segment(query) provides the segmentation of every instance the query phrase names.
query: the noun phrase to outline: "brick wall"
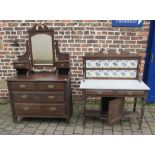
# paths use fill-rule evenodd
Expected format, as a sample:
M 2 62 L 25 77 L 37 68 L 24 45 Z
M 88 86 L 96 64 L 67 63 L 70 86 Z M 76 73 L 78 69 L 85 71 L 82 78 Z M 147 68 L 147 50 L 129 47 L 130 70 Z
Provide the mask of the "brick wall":
M 0 21 L 0 80 L 0 98 L 7 97 L 8 94 L 5 81 L 9 77 L 15 75 L 15 70 L 13 69 L 12 62 L 18 57 L 16 56 L 25 53 L 25 42 L 28 37 L 27 30 L 35 24 L 40 22 L 44 23 L 48 26 L 54 28 L 55 32 L 55 39 L 59 41 L 59 47 L 61 52 L 65 52 L 70 54 L 71 63 L 72 81 L 72 85 L 74 100 L 80 99 L 81 95 L 81 91 L 78 89 L 80 81 L 83 75 L 82 68 L 82 56 L 87 52 L 96 52 L 102 49 L 109 49 L 113 51 L 122 50 L 125 52 L 130 51 L 135 51 L 139 53 L 144 57 L 146 49 L 148 36 L 149 26 L 149 21 L 144 21 L 144 26 L 139 28 L 121 27 L 111 27 L 111 21 L 107 20 L 63 20 L 33 21 L 28 20 L 24 21 L 20 20 L 12 20 L 6 21 L 2 20 L 4 21 Z M 18 39 L 20 46 L 16 47 L 12 46 L 14 39 Z M 143 71 L 144 60 L 141 67 Z

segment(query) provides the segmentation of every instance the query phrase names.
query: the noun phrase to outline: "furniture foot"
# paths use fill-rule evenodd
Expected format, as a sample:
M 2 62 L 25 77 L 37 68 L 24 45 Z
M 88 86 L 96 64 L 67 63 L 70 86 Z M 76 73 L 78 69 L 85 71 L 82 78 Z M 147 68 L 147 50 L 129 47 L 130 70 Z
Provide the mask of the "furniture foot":
M 16 123 L 17 123 L 17 117 L 15 116 L 13 116 L 13 122 Z
M 83 126 L 85 129 L 85 124 L 86 118 L 85 114 L 86 110 L 86 93 L 87 92 L 83 91 L 83 97 L 84 101 L 83 108 Z
M 70 119 L 71 118 L 66 118 L 67 125 L 68 123 L 69 125 Z
M 134 98 L 134 103 L 133 112 L 136 112 L 136 110 L 137 98 Z
M 139 124 L 139 128 L 138 128 L 140 131 L 143 121 L 144 114 L 145 108 L 145 102 L 143 101 L 141 109 L 141 114 Z
M 85 128 L 86 117 L 84 115 L 83 120 L 83 127 Z

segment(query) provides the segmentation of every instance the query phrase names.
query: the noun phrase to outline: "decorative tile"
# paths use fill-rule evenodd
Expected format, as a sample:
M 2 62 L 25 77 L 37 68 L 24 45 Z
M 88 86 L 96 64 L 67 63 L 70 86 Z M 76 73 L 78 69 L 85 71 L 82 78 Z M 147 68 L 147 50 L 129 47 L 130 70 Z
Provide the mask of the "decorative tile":
M 138 62 L 138 60 L 86 60 L 86 68 L 137 68 Z
M 136 70 L 86 70 L 86 77 L 95 77 L 100 78 L 98 77 L 111 78 L 109 77 L 116 78 L 136 78 L 137 72 Z

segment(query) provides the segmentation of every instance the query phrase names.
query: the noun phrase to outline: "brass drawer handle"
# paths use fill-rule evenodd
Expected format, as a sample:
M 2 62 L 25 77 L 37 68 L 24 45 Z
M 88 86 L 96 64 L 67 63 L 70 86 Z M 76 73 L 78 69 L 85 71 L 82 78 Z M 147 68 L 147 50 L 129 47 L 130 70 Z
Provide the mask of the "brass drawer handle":
M 23 88 L 21 89 L 26 88 L 26 85 L 21 84 L 20 86 L 19 84 L 19 88 Z
M 17 64 L 17 66 L 21 66 L 20 67 L 24 65 L 22 64 Z
M 63 67 L 66 65 L 64 64 L 59 65 L 62 67 Z
M 55 98 L 55 96 L 48 96 L 48 100 L 49 99 L 51 100 Z
M 21 95 L 22 100 L 23 99 L 25 99 L 29 96 L 27 95 Z
M 133 92 L 126 92 L 128 96 L 129 95 L 133 95 Z
M 50 111 L 56 111 L 56 108 L 54 107 L 49 108 Z
M 49 85 L 47 86 L 49 89 L 53 89 L 54 87 L 54 85 Z
M 100 95 L 104 93 L 102 91 L 98 91 L 97 94 Z
M 25 111 L 29 111 L 31 109 L 27 107 L 24 107 L 23 110 Z

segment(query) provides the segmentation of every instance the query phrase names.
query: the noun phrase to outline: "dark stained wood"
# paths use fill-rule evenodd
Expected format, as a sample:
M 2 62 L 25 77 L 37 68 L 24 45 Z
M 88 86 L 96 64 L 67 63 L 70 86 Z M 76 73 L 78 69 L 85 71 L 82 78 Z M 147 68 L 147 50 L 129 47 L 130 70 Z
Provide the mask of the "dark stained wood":
M 49 90 L 53 91 L 56 90 L 54 91 L 61 90 L 63 91 L 64 89 L 65 84 L 63 82 L 59 83 L 61 82 L 57 83 L 59 82 L 38 82 L 38 90 Z
M 16 57 L 18 57 L 18 61 L 16 62 L 20 61 L 18 62 L 23 62 L 24 60 L 27 61 L 31 61 L 29 60 L 30 50 L 30 46 L 29 48 L 30 44 L 28 40 L 26 42 L 26 53 L 25 51 L 24 55 L 20 55 Z
M 114 99 L 110 101 L 109 102 L 108 118 L 108 122 L 110 125 L 115 123 L 119 121 L 120 121 L 121 117 L 122 118 L 124 110 L 124 105 L 125 99 L 123 98 L 118 98 Z
M 36 90 L 36 86 L 35 83 L 31 82 L 20 82 L 17 80 L 19 82 L 10 82 L 10 84 L 11 90 L 18 91 L 29 91 Z M 11 78 L 10 79 L 11 81 Z
M 55 74 L 53 74 L 53 76 L 49 74 L 42 74 L 40 73 L 36 75 L 35 74 L 31 74 L 28 76 L 20 76 L 9 78 L 8 82 L 9 94 L 11 103 L 13 118 L 14 121 L 16 121 L 17 117 L 22 115 L 26 117 L 29 116 L 36 117 L 40 116 L 45 117 L 59 117 L 59 116 L 69 119 L 72 113 L 72 101 L 71 96 L 72 96 L 71 92 L 70 77 L 69 75 L 61 75 L 59 76 Z M 50 112 L 49 108 L 53 108 L 52 107 L 56 110 Z M 28 111 L 23 109 L 23 108 L 28 107 Z
M 34 115 L 32 116 L 38 115 L 43 116 L 41 115 L 45 116 L 48 115 L 57 116 L 57 117 L 66 115 L 66 108 L 64 104 L 58 104 L 54 105 L 48 104 L 27 104 L 21 103 L 23 104 L 17 103 L 14 104 L 15 110 L 15 114 L 18 115 Z
M 32 67 L 31 62 L 29 58 L 30 52 L 29 47 L 29 43 L 27 39 L 26 44 L 26 51 L 24 55 L 21 55 L 17 56 L 18 58 L 19 59 L 13 62 L 14 69 L 16 69 L 17 73 L 17 75 L 24 75 L 29 74 Z
M 83 68 L 84 78 L 89 79 L 95 79 L 93 78 L 100 79 L 139 79 L 140 78 L 139 74 L 140 75 L 141 56 L 139 54 L 135 54 L 128 52 L 122 52 L 119 54 L 118 54 L 115 52 L 110 52 L 107 54 L 106 54 L 101 51 L 100 51 L 96 53 L 86 53 L 86 54 L 83 58 Z M 117 67 L 112 68 L 106 67 L 108 68 L 96 68 L 92 67 L 90 68 L 86 68 L 86 61 L 88 60 L 136 60 L 138 61 L 137 68 L 118 68 L 120 67 L 116 68 Z M 86 77 L 86 71 L 88 70 L 136 70 L 136 77 L 134 78 L 130 78 L 126 77 L 122 78 L 118 77 Z
M 43 82 L 45 81 L 46 82 L 50 81 L 55 82 L 63 82 L 68 80 L 69 77 L 70 79 L 70 75 L 58 75 L 54 73 L 32 73 L 34 74 L 30 74 L 29 76 L 20 75 L 22 76 L 15 76 L 7 79 L 7 81 L 15 81 L 26 82 L 31 81 L 35 82 L 33 81 L 39 82 L 43 81 Z
M 56 60 L 62 62 L 69 62 L 69 54 L 65 53 L 60 53 L 58 46 L 58 42 L 59 41 L 55 40 L 55 44 L 56 56 Z
M 92 96 L 100 96 L 115 97 L 125 97 L 123 96 L 130 97 L 137 97 L 135 96 L 139 97 L 143 97 L 143 96 L 145 93 L 145 91 L 141 91 L 129 90 L 131 91 L 127 90 L 122 90 L 124 91 L 120 90 L 86 90 L 86 95 L 87 97 Z
M 24 55 L 18 56 L 18 60 L 13 63 L 14 67 L 17 71 L 17 75 L 13 77 L 7 79 L 8 87 L 12 113 L 13 121 L 16 122 L 18 117 L 41 117 L 60 118 L 64 118 L 68 121 L 73 112 L 72 99 L 71 80 L 70 73 L 69 58 L 69 54 L 63 54 L 59 52 L 58 46 L 58 42 L 54 40 L 54 29 L 50 28 L 43 24 L 39 24 L 41 25 L 36 25 L 30 29 L 28 31 L 29 40 L 26 43 L 26 51 Z M 31 37 L 37 34 L 46 34 L 51 36 L 52 40 L 51 44 L 53 48 L 51 52 L 53 51 L 54 63 L 49 67 L 57 68 L 57 71 L 42 71 L 40 67 L 47 67 L 45 66 L 35 66 L 33 63 L 32 50 Z M 32 69 L 37 69 L 41 70 L 38 74 L 36 71 Z
M 140 72 L 141 60 L 141 56 L 137 54 L 133 53 L 126 52 L 120 53 L 119 54 L 115 52 L 103 53 L 102 49 L 101 51 L 100 51 L 96 53 L 86 53 L 86 54 L 83 58 L 83 68 L 84 80 L 87 79 L 99 79 L 97 80 L 104 79 L 108 80 L 107 79 L 111 80 L 112 79 L 131 80 L 135 80 L 135 79 L 140 81 Z M 84 110 L 84 114 L 83 123 L 85 124 L 86 115 L 87 116 L 93 116 L 98 117 L 101 119 L 108 119 L 108 123 L 111 125 L 116 122 L 120 120 L 123 116 L 124 108 L 123 110 L 124 105 L 124 101 L 125 97 L 143 98 L 141 99 L 145 100 L 146 98 L 147 91 L 129 90 L 112 90 L 86 89 L 82 89 L 83 95 L 84 104 L 83 108 Z M 137 73 L 135 78 L 120 78 L 110 77 L 106 78 L 102 77 L 86 77 L 86 71 L 89 70 L 115 70 L 113 69 L 120 70 L 127 70 L 129 69 L 127 68 L 114 68 L 116 67 L 110 68 L 86 68 L 86 61 L 89 60 L 137 60 L 138 64 L 136 68 L 130 68 L 129 70 L 136 70 Z M 99 111 L 94 112 L 96 111 L 91 112 L 86 109 L 87 99 L 94 98 L 107 98 L 111 99 L 108 104 L 106 111 L 107 109 L 107 111 L 103 113 L 102 109 L 100 109 L 101 113 L 99 113 Z M 145 107 L 145 103 L 142 104 L 140 119 L 139 126 L 140 129 L 142 124 L 144 113 Z M 133 109 L 136 113 L 136 104 L 137 102 L 134 103 L 134 109 Z M 104 106 L 105 103 L 101 100 L 101 102 Z
M 128 59 L 133 59 L 134 61 L 135 57 L 137 60 L 137 58 L 141 58 L 141 56 L 139 54 L 130 52 L 119 52 L 121 53 L 111 52 L 111 51 L 107 53 L 106 53 L 101 50 L 99 52 L 91 53 L 86 53 L 85 55 L 86 57 L 91 59 L 96 58 L 102 59 L 103 57 L 107 59 L 111 58 L 109 59 L 114 58 L 115 59 L 116 58 L 117 59 L 124 58 L 128 57 Z
M 68 62 L 70 62 L 69 58 L 69 54 L 65 53 L 60 53 L 58 46 L 58 42 L 59 41 L 55 40 L 55 44 L 56 58 L 55 65 L 57 69 L 59 75 L 60 74 L 68 74 L 70 70 L 70 63 Z
M 37 67 L 44 66 L 42 65 L 37 65 L 33 64 L 32 46 L 31 37 L 38 34 L 46 34 L 50 36 L 51 36 L 52 40 L 51 45 L 52 43 L 52 51 L 50 52 L 53 52 L 53 65 L 44 65 L 45 68 L 47 66 L 56 67 L 58 74 L 69 74 L 70 68 L 70 61 L 69 54 L 65 53 L 61 53 L 59 50 L 58 45 L 58 41 L 54 39 L 54 30 L 53 28 L 49 28 L 44 24 L 37 24 L 28 30 L 28 34 L 29 40 L 26 41 L 26 51 L 24 55 L 17 56 L 18 58 L 19 59 L 14 62 L 13 63 L 14 67 L 17 71 L 17 73 L 18 75 L 25 74 L 23 75 L 30 74 L 33 67 L 39 68 Z M 25 69 L 28 71 L 23 72 L 22 73 L 21 69 Z
M 32 102 L 47 102 L 52 104 L 53 103 L 59 103 L 64 102 L 64 92 L 60 93 L 62 92 L 40 92 L 42 91 L 38 92 L 38 91 L 34 93 L 35 92 L 30 91 L 32 92 L 28 91 L 30 92 L 14 92 L 13 95 L 13 100 L 16 102 L 29 102 L 27 101 Z

